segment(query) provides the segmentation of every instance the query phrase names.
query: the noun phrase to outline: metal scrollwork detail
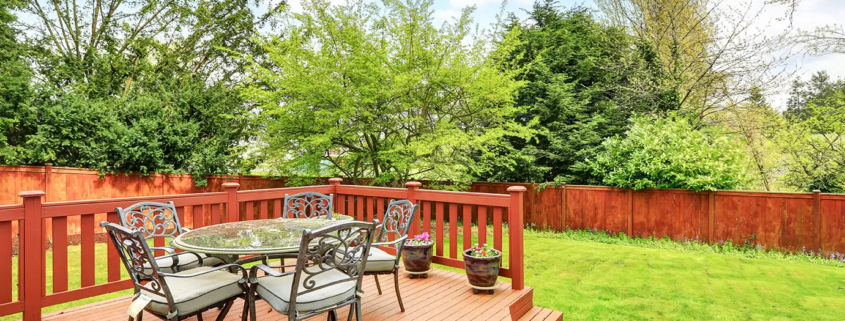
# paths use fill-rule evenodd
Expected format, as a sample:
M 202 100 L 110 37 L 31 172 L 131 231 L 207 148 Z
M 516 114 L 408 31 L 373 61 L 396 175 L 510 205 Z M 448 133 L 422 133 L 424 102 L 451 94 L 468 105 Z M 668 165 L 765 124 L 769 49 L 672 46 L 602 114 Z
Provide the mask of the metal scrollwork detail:
M 346 229 L 339 229 L 312 235 L 302 241 L 308 241 L 308 248 L 299 256 L 298 261 L 306 262 L 301 270 L 302 288 L 307 292 L 332 285 L 319 282 L 317 276 L 331 270 L 341 270 L 349 277 L 343 280 L 338 280 L 332 283 L 343 282 L 353 282 L 361 277 L 365 256 L 373 239 L 374 229 L 372 224 L 366 227 L 359 226 Z
M 123 226 L 133 230 L 142 232 L 145 238 L 158 237 L 177 237 L 182 231 L 175 208 L 172 202 L 168 203 L 142 202 L 133 205 L 125 209 L 117 208 L 117 211 Z
M 285 196 L 283 215 L 284 218 L 330 218 L 333 209 L 332 196 L 319 193 L 308 192 Z
M 416 205 L 407 200 L 397 200 L 389 203 L 387 210 L 384 215 L 384 221 L 380 229 L 376 242 L 387 242 L 390 234 L 394 234 L 394 238 L 398 238 L 406 236 L 416 210 Z
M 153 256 L 149 249 L 143 236 L 136 231 L 131 231 L 115 225 L 107 225 L 106 227 L 109 234 L 117 248 L 120 255 L 136 287 L 143 288 L 147 291 L 165 296 L 165 285 L 161 277 L 156 270 Z

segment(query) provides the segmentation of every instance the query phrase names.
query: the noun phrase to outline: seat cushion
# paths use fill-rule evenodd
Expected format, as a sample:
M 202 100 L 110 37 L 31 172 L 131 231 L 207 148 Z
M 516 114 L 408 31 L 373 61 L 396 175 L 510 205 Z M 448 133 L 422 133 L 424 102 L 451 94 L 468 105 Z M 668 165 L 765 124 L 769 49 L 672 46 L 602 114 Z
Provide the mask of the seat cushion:
M 197 268 L 199 262 L 196 256 L 186 254 L 178 256 L 178 264 L 174 270 L 172 266 L 173 262 L 173 257 L 156 258 L 156 262 L 161 272 L 170 273 L 175 273 L 192 269 Z M 216 257 L 209 257 L 202 253 L 198 254 L 203 258 L 203 266 L 209 267 L 221 264 L 224 261 Z M 148 264 L 144 264 L 145 273 L 151 274 L 151 266 Z
M 298 295 L 296 301 L 296 310 L 300 313 L 311 311 L 333 306 L 345 301 L 355 296 L 356 286 L 355 280 L 347 282 L 341 282 L 309 293 Z M 255 290 L 266 302 L 278 312 L 287 315 L 290 302 L 290 297 L 293 280 L 293 274 L 281 277 L 275 277 L 267 276 L 258 278 L 258 285 Z M 336 269 L 332 269 L 313 276 L 310 280 L 315 281 L 315 286 L 318 286 L 350 277 L 348 275 Z M 306 290 L 303 285 L 308 274 L 303 273 L 300 282 L 298 292 L 302 292 Z
M 391 272 L 395 269 L 396 257 L 387 253 L 379 248 L 373 247 L 370 250 L 365 269 L 367 273 L 368 272 Z
M 242 288 L 237 284 L 241 278 L 240 274 L 234 274 L 221 270 L 194 277 L 186 278 L 164 277 L 177 309 L 177 316 L 187 315 L 243 293 Z M 150 310 L 162 315 L 167 315 L 169 310 L 166 298 L 152 294 L 147 294 L 152 300 L 147 307 Z M 211 269 L 210 267 L 200 267 L 186 271 L 175 273 L 182 275 L 192 274 Z

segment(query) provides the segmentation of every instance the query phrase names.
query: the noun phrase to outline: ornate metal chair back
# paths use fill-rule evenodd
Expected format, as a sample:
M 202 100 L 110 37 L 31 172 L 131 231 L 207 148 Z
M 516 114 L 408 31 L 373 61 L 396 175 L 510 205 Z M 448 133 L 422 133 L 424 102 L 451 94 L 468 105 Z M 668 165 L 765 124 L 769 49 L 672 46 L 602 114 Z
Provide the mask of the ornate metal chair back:
M 406 236 L 411 225 L 418 211 L 419 206 L 414 204 L 407 200 L 394 200 L 389 203 L 386 211 L 384 215 L 384 221 L 378 231 L 378 235 L 375 242 L 387 242 Z
M 355 221 L 337 224 L 313 231 L 307 230 L 302 233 L 301 245 L 297 259 L 296 268 L 292 284 L 302 284 L 301 288 L 294 285 L 291 289 L 289 315 L 296 315 L 296 297 L 338 284 L 350 282 L 354 282 L 357 289 L 360 293 L 363 274 L 375 231 L 378 220 L 371 223 Z M 333 280 L 329 282 L 321 281 L 320 275 L 333 270 L 339 271 L 348 277 Z
M 326 195 L 320 193 L 308 192 L 304 192 L 292 195 L 285 195 L 283 214 L 283 218 L 330 218 L 333 212 L 333 194 Z
M 158 272 L 159 268 L 142 232 L 140 231 L 133 231 L 113 223 L 103 222 L 100 225 L 105 228 L 109 238 L 115 247 L 135 286 L 136 293 L 143 289 L 145 294 L 157 295 L 166 298 L 170 311 L 174 311 L 173 300 L 172 296 L 165 280 Z
M 175 237 L 182 233 L 183 229 L 181 225 L 173 201 L 167 203 L 149 202 L 142 202 L 134 204 L 126 208 L 117 207 L 115 210 L 118 214 L 122 226 L 129 229 L 142 232 L 146 239 L 154 237 Z

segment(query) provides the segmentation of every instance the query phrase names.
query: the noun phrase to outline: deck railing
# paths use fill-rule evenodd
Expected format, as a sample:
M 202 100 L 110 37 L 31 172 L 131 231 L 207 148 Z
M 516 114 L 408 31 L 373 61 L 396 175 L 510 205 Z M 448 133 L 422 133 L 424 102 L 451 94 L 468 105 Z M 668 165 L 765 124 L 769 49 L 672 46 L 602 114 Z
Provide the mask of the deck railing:
M 501 272 L 502 276 L 511 278 L 512 289 L 524 288 L 522 221 L 522 195 L 525 187 L 513 187 L 509 195 L 421 190 L 418 182 L 409 182 L 406 189 L 341 185 L 341 179 L 330 179 L 330 185 L 239 191 L 237 183 L 224 183 L 224 192 L 43 203 L 41 191 L 22 192 L 23 204 L 0 206 L 0 316 L 23 312 L 23 320 L 41 320 L 41 308 L 131 288 L 131 281 L 121 277 L 122 266 L 117 251 L 111 246 L 107 246 L 105 282 L 97 282 L 95 238 L 100 229 L 95 216 L 117 223 L 119 219 L 113 209 L 144 201 L 174 201 L 181 222 L 190 214 L 193 228 L 224 222 L 280 217 L 282 201 L 286 194 L 311 191 L 334 195 L 335 211 L 362 220 L 382 219 L 386 204 L 392 199 L 408 199 L 422 206 L 418 219 L 412 225 L 412 235 L 424 230 L 434 232 L 436 243 L 434 262 L 462 269 L 463 263 L 457 247 L 464 249 L 471 247 L 473 237 L 480 243 L 487 243 L 488 225 L 492 220 L 493 247 L 506 251 L 509 258 Z M 68 262 L 68 217 L 78 217 L 81 223 L 80 248 L 80 262 Z M 80 264 L 80 275 L 68 275 L 68 263 Z M 68 289 L 68 277 L 80 277 L 80 288 Z M 48 239 L 52 240 L 52 265 L 46 266 Z M 47 268 L 52 272 L 52 291 L 47 293 Z M 21 229 L 16 239 L 12 233 L 12 222 L 17 222 Z M 13 259 L 17 259 L 17 281 L 13 279 Z M 18 283 L 17 299 L 13 301 L 13 281 Z M 166 243 L 162 237 L 152 240 L 158 247 Z M 506 216 L 510 226 L 505 234 L 502 221 Z M 51 235 L 46 235 L 47 224 L 52 224 Z M 462 225 L 462 235 L 458 235 L 458 222 Z M 507 235 L 507 248 L 502 247 Z M 431 226 L 432 217 L 435 223 L 432 231 Z M 447 240 L 449 251 L 444 248 Z

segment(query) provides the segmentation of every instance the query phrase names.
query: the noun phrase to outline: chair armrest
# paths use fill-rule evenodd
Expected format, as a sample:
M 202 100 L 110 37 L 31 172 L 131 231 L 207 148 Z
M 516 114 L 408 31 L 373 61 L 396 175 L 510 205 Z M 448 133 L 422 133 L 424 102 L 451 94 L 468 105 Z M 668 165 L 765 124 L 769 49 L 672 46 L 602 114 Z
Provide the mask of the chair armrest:
M 193 255 L 197 257 L 198 261 L 198 266 L 202 266 L 203 265 L 203 261 L 202 257 L 198 254 L 193 252 L 179 252 L 181 253 L 176 253 L 154 258 L 158 261 L 159 259 L 168 258 L 172 258 L 172 263 L 170 267 L 175 270 L 175 267 L 178 266 L 179 260 L 178 262 L 178 257 L 182 255 Z M 159 248 L 154 248 L 157 249 Z
M 404 242 L 407 238 L 407 234 L 406 236 L 401 237 L 393 241 L 385 242 L 376 242 L 372 243 L 372 246 L 387 246 L 391 245 L 395 247 L 400 243 Z
M 170 247 L 150 247 L 151 250 L 161 250 L 167 252 L 169 256 L 170 255 L 176 254 L 176 252 L 174 248 Z
M 249 282 L 253 283 L 257 282 L 258 276 L 257 274 L 259 269 L 266 274 L 273 277 L 279 277 L 287 275 L 291 275 L 295 273 L 294 271 L 282 273 L 275 271 L 273 267 L 266 265 L 262 264 L 258 264 L 251 267 L 249 275 Z
M 224 269 L 228 269 L 233 268 L 241 272 L 242 277 L 239 283 L 244 283 L 248 280 L 248 275 L 246 269 L 241 266 L 237 264 L 226 264 L 224 265 L 218 266 L 212 269 L 201 271 L 196 273 L 188 274 L 158 273 L 161 275 L 166 277 L 185 278 L 189 278 L 198 276 L 206 274 Z

